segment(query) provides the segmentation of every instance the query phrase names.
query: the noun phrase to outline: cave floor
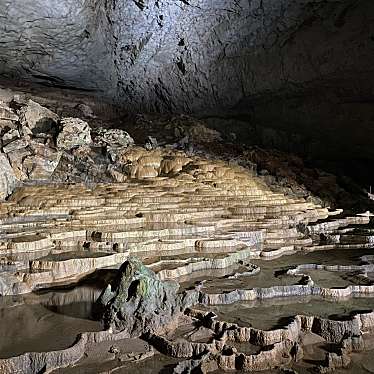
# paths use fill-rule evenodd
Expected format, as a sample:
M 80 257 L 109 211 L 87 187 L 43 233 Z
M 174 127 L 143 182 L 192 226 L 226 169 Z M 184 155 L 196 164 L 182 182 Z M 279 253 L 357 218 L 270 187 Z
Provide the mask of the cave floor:
M 306 170 L 294 157 L 258 150 L 238 152 L 235 146 L 225 144 L 217 132 L 184 117 L 158 123 L 157 131 L 165 130 L 157 140 L 144 137 L 145 146 L 135 145 L 129 134 L 101 128 L 91 129 L 86 122 L 72 118 L 62 118 L 33 102 L 20 100 L 17 115 L 11 104 L 1 109 L 10 119 L 6 120 L 7 131 L 2 146 L 7 169 L 1 185 L 2 194 L 10 197 L 0 203 L 0 370 L 3 374 L 25 373 L 167 373 L 257 371 L 268 373 L 316 372 L 361 373 L 374 371 L 374 225 L 371 212 L 343 211 L 332 197 L 337 190 L 346 198 L 333 179 L 325 174 Z M 131 257 L 138 257 L 160 282 L 178 282 L 178 296 L 191 292 L 198 296 L 191 307 L 177 313 L 177 323 L 172 327 L 133 336 L 127 331 L 115 331 L 102 325 L 97 300 L 110 283 L 112 286 L 122 264 Z M 63 127 L 57 138 L 62 146 L 55 144 L 55 135 L 33 132 L 21 136 L 18 130 L 32 125 L 21 116 L 31 112 L 45 115 Z M 334 208 L 305 187 L 304 183 L 325 190 L 338 209 Z M 268 172 L 258 173 L 254 161 L 267 165 Z M 137 131 L 144 134 L 150 122 L 144 119 Z M 5 144 L 16 131 L 20 137 Z M 19 181 L 10 186 L 10 178 Z M 272 176 L 274 169 L 282 175 Z
M 299 315 L 335 321 L 346 321 L 356 314 L 370 313 L 374 308 L 373 272 L 370 216 L 347 215 L 295 198 L 272 192 L 260 179 L 240 168 L 198 159 L 189 177 L 176 172 L 173 176 L 134 180 L 118 184 L 99 184 L 89 187 L 79 184 L 30 186 L 18 189 L 2 207 L 2 276 L 1 323 L 0 363 L 31 352 L 63 351 L 75 346 L 78 334 L 104 330 L 93 311 L 96 300 L 128 255 L 136 255 L 163 280 L 173 279 L 179 282 L 181 292 L 198 286 L 204 296 L 193 313 L 214 313 L 216 319 L 238 328 L 248 328 L 269 332 L 287 328 L 288 322 Z M 127 338 L 85 345 L 83 357 L 64 368 L 55 368 L 54 373 L 138 372 L 161 373 L 172 372 L 184 359 L 160 353 L 145 341 Z M 281 365 L 301 372 L 326 365 L 326 356 L 336 344 L 312 331 L 301 331 L 297 341 L 303 348 L 303 358 Z M 177 341 L 183 340 L 208 344 L 218 338 L 214 329 L 196 327 L 197 316 L 189 316 L 190 320 L 166 338 Z M 250 357 L 255 357 L 272 350 L 271 345 L 246 341 L 226 341 L 227 346 Z M 373 364 L 364 350 L 352 354 L 348 368 L 363 372 Z M 334 243 L 324 243 L 326 235 L 338 238 Z M 308 233 L 297 228 L 301 222 L 309 229 Z M 238 290 L 247 290 L 251 295 L 237 295 Z M 222 372 L 223 368 L 213 366 L 209 371 Z M 365 340 L 371 335 L 365 330 Z

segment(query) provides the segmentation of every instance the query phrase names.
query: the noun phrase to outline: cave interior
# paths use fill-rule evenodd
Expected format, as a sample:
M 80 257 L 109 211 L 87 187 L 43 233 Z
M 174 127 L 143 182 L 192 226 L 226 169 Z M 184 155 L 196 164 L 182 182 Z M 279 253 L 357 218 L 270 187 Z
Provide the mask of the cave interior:
M 235 370 L 285 373 L 332 372 L 368 373 L 374 370 L 374 255 L 374 88 L 374 2 L 370 0 L 0 0 L 0 316 L 0 374 L 190 373 L 221 373 Z

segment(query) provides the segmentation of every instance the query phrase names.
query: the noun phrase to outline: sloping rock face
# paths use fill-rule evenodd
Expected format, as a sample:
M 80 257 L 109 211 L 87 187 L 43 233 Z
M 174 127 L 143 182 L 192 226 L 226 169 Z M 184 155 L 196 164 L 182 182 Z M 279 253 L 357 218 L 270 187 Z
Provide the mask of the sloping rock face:
M 299 152 L 314 158 L 344 160 L 361 165 L 374 159 L 374 152 L 370 140 L 374 137 L 372 119 L 374 114 L 371 83 L 374 77 L 373 66 L 374 3 L 366 0 L 348 0 L 328 1 L 306 0 L 233 1 L 181 0 L 111 0 L 107 1 L 87 0 L 1 0 L 0 5 L 3 26 L 0 35 L 3 42 L 0 47 L 0 72 L 11 78 L 25 78 L 51 85 L 89 90 L 111 98 L 133 111 L 161 111 L 188 112 L 241 118 L 230 127 L 236 127 L 242 140 Z M 216 126 L 227 127 L 228 123 L 224 122 Z
M 138 336 L 144 333 L 149 332 L 163 331 L 171 327 L 176 327 L 177 319 L 185 307 L 182 297 L 177 295 L 179 284 L 173 281 L 160 281 L 154 272 L 143 265 L 142 262 L 135 257 L 130 257 L 121 267 L 116 282 L 117 284 L 113 286 L 113 291 L 110 283 L 99 299 L 99 303 L 105 310 L 103 318 L 106 325 L 116 331 L 126 330 L 132 336 Z

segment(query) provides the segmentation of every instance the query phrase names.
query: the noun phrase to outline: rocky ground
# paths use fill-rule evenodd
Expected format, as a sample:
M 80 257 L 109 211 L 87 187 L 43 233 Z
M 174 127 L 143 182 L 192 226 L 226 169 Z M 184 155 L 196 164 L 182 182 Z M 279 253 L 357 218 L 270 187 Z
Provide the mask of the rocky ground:
M 306 167 L 300 158 L 275 151 L 243 147 L 233 133 L 220 133 L 192 117 L 141 115 L 106 120 L 102 110 L 85 99 L 58 101 L 23 92 L 2 90 L 0 105 L 0 195 L 0 290 L 1 332 L 5 340 L 0 345 L 0 372 L 5 373 L 91 373 L 218 372 L 234 370 L 280 372 L 330 371 L 346 368 L 355 372 L 372 370 L 374 362 L 366 357 L 372 350 L 374 323 L 373 300 L 374 291 L 373 264 L 374 230 L 370 211 L 372 202 L 359 188 L 349 181 L 342 185 L 333 175 Z M 32 317 L 19 319 L 24 327 L 17 330 L 12 322 L 15 315 Z M 65 339 L 53 339 L 60 331 L 68 331 Z

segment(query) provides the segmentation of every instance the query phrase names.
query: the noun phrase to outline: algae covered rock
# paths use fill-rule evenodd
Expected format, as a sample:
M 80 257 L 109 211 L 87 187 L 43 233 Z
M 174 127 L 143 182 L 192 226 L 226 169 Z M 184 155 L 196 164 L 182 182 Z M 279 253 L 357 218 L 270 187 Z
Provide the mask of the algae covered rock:
M 190 303 L 195 301 L 193 297 L 186 297 L 185 293 L 178 295 L 179 284 L 173 281 L 160 281 L 155 273 L 143 265 L 140 260 L 134 257 L 130 257 L 121 267 L 117 277 L 113 285 L 109 284 L 98 300 L 99 305 L 103 311 L 102 317 L 105 325 L 116 331 L 126 330 L 131 337 L 139 336 L 148 332 L 159 332 L 168 330 L 174 328 L 180 314 Z

